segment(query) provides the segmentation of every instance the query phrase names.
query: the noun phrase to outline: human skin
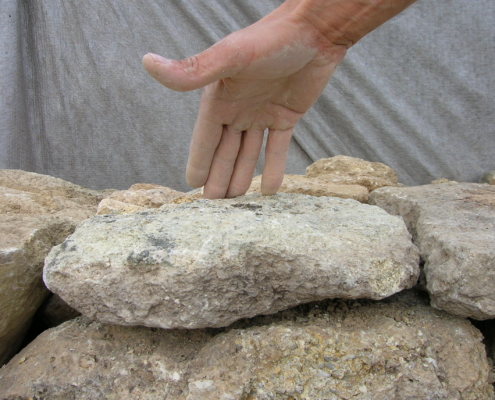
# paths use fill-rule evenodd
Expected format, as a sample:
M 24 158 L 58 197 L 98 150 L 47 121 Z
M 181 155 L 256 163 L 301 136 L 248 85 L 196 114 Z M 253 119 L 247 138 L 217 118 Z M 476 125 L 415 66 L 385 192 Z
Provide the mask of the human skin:
M 203 196 L 210 199 L 240 196 L 248 190 L 262 146 L 264 131 L 268 129 L 261 189 L 264 195 L 274 195 L 282 183 L 289 144 L 295 125 L 319 97 L 336 68 L 345 56 L 348 48 L 368 33 L 412 4 L 416 0 L 287 0 L 279 7 L 256 23 L 229 35 L 205 51 L 184 60 L 170 60 L 154 54 L 148 54 L 143 57 L 143 64 L 148 73 L 164 86 L 177 91 L 187 91 L 203 87 L 198 117 L 193 131 L 186 174 L 188 184 L 195 188 L 204 186 Z

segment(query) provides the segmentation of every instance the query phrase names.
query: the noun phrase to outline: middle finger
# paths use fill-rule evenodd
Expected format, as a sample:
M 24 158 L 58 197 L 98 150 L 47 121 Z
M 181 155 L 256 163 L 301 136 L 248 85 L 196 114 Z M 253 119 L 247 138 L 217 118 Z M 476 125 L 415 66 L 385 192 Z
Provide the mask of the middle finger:
M 242 136 L 242 132 L 231 128 L 227 126 L 224 126 L 221 139 L 216 149 L 205 186 L 204 185 L 203 197 L 209 199 L 224 198 L 227 192 L 230 182 L 232 174 L 241 143 Z

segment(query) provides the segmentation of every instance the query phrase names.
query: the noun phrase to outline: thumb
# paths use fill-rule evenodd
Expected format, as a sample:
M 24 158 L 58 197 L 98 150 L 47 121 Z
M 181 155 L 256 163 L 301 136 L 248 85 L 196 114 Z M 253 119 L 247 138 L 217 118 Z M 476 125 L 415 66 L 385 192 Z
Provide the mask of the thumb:
M 145 69 L 152 77 L 165 86 L 171 89 L 179 91 L 188 91 L 200 88 L 218 80 L 233 75 L 245 66 L 247 57 L 243 53 L 240 47 L 234 46 L 230 40 L 224 39 L 203 52 L 180 61 L 168 59 L 158 55 L 150 53 L 145 55 L 142 62 Z

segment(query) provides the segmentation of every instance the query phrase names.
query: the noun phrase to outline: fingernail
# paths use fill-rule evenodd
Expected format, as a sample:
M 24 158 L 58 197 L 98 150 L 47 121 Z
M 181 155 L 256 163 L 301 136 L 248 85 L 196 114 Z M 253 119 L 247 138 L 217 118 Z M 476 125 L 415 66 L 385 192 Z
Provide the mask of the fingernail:
M 156 54 L 152 53 L 148 53 L 153 59 L 154 61 L 158 63 L 165 64 L 171 63 L 171 60 L 168 59 Z

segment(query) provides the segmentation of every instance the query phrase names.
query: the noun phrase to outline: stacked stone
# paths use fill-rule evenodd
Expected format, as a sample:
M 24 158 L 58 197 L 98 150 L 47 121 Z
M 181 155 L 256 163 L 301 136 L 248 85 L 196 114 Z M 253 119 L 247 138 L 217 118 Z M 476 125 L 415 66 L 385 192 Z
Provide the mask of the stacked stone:
M 93 215 L 98 204 L 104 198 L 104 193 L 86 189 L 62 180 L 42 175 L 16 170 L 0 170 L 0 352 L 0 365 L 4 364 L 10 357 L 16 353 L 30 325 L 34 314 L 50 293 L 45 287 L 42 280 L 42 271 L 45 258 L 53 246 L 60 243 L 73 232 L 77 224 Z
M 493 399 L 493 370 L 486 352 L 492 353 L 493 336 L 485 338 L 466 317 L 481 321 L 491 334 L 495 315 L 495 250 L 492 245 L 495 238 L 495 187 L 488 185 L 447 183 L 410 188 L 398 186 L 396 175 L 386 166 L 340 156 L 309 166 L 306 176 L 288 176 L 280 194 L 264 198 L 259 193 L 259 180 L 255 179 L 248 195 L 234 199 L 203 200 L 198 193 L 184 194 L 154 185 L 141 185 L 113 194 L 100 204 L 98 215 L 83 222 L 63 243 L 54 247 L 45 260 L 44 280 L 48 288 L 84 315 L 43 333 L 0 370 L 0 398 L 101 399 L 363 399 Z

